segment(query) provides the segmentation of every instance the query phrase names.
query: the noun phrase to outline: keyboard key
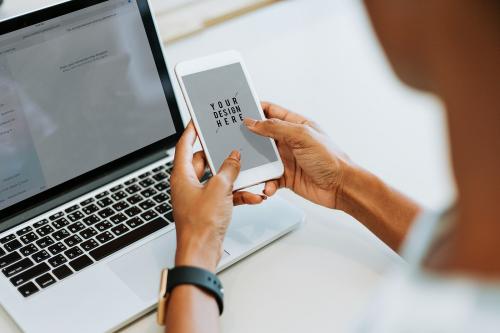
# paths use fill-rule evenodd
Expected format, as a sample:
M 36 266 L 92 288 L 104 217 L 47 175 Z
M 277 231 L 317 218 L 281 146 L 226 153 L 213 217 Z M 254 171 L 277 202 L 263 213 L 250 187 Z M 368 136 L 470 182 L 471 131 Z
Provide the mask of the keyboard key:
M 137 207 L 132 207 L 124 211 L 127 216 L 132 217 L 140 213 L 141 213 L 141 209 Z
M 65 252 L 65 255 L 71 260 L 83 254 L 83 251 L 77 246 L 74 247 L 70 249 Z
M 148 199 L 139 204 L 139 205 L 143 210 L 147 210 L 155 206 L 156 204 L 155 202 L 150 199 Z
M 3 274 L 7 277 L 10 277 L 23 271 L 28 268 L 32 267 L 35 264 L 28 258 L 26 258 L 12 265 L 2 269 Z
M 70 236 L 70 234 L 66 229 L 62 229 L 58 231 L 53 233 L 52 235 L 56 241 L 58 241 Z
M 156 173 L 164 169 L 164 166 L 161 165 L 157 167 L 152 170 L 155 174 Z
M 169 197 L 166 193 L 163 192 L 153 197 L 153 201 L 154 200 L 158 203 L 162 203 L 167 201 Z
M 20 248 L 21 246 L 22 248 L 22 243 L 20 242 L 16 239 L 14 239 L 14 240 L 10 242 L 5 244 L 4 247 L 8 252 L 11 252 Z
M 60 218 L 65 214 L 61 211 L 61 212 L 56 213 L 50 216 L 49 219 L 52 221 L 54 221 Z
M 154 184 L 155 183 L 152 179 L 148 178 L 146 179 L 145 179 L 139 182 L 140 185 L 144 188 L 146 188 Z
M 145 223 L 140 219 L 141 218 L 135 217 L 126 222 L 127 225 L 132 228 L 135 228 Z
M 119 201 L 125 198 L 126 196 L 127 198 L 127 194 L 123 191 L 118 191 L 120 192 L 117 192 L 111 196 L 115 201 Z
M 64 227 L 68 225 L 69 225 L 70 222 L 65 218 L 62 218 L 52 223 L 53 226 L 57 229 L 63 228 Z
M 50 257 L 49 253 L 45 250 L 43 250 L 36 253 L 32 256 L 32 258 L 36 263 L 40 263 L 40 262 L 44 261 Z
M 154 210 L 150 210 L 142 214 L 141 213 L 141 217 L 146 221 L 149 221 L 159 216 L 158 215 L 158 214 L 153 211 Z
M 90 240 L 84 242 L 80 245 L 85 251 L 89 251 L 95 248 L 99 245 L 94 239 L 90 239 Z
M 52 272 L 57 278 L 57 279 L 61 280 L 69 276 L 73 273 L 69 267 L 65 265 L 63 265 L 53 270 Z
M 0 243 L 3 244 L 4 244 L 16 238 L 17 237 L 13 234 L 12 234 L 10 235 L 9 235 L 0 239 Z
M 45 225 L 49 222 L 47 219 L 42 219 L 44 220 L 41 220 L 33 224 L 34 229 L 35 228 L 38 228 Z
M 144 199 L 140 196 L 138 195 L 134 195 L 128 198 L 127 197 L 127 201 L 131 204 L 134 205 L 142 201 Z
M 89 227 L 80 233 L 80 237 L 81 235 L 84 239 L 88 239 L 92 237 L 97 234 L 97 231 L 93 228 Z
M 64 240 L 64 243 L 69 247 L 71 247 L 80 243 L 84 240 L 77 235 L 73 235 Z
M 49 247 L 48 246 L 48 250 L 52 255 L 56 255 L 63 251 L 65 251 L 67 248 L 63 243 L 59 242 L 55 244 Z
M 69 264 L 75 271 L 79 271 L 88 266 L 92 264 L 93 262 L 88 256 L 84 255 L 80 257 L 71 261 Z
M 73 212 L 80 208 L 80 206 L 78 205 L 74 205 L 70 207 L 66 209 L 65 208 L 65 213 L 67 213 L 68 214 Z
M 40 248 L 44 248 L 48 246 L 53 244 L 54 243 L 53 239 L 48 236 L 45 237 L 40 239 L 41 240 L 36 241 L 36 243 Z
M 88 226 L 92 225 L 102 220 L 96 215 L 94 214 L 90 216 L 83 219 L 82 221 Z
M 141 187 L 136 184 L 134 184 L 130 186 L 125 189 L 126 192 L 130 194 L 133 194 L 140 191 L 141 189 Z
M 175 222 L 173 216 L 173 212 L 172 210 L 170 211 L 164 215 L 167 220 L 172 223 L 174 223 Z
M 149 172 L 145 172 L 147 173 L 144 173 L 138 176 L 139 179 L 144 179 L 150 176 L 152 174 Z
M 111 229 L 111 230 L 114 234 L 118 236 L 128 231 L 130 229 L 123 224 L 120 224 Z
M 97 261 L 102 259 L 122 249 L 155 232 L 159 230 L 168 225 L 168 224 L 165 220 L 161 218 L 157 218 L 149 223 L 143 225 L 135 229 L 121 237 L 113 240 L 91 251 L 90 255 L 93 259 Z
M 38 236 L 33 232 L 29 232 L 21 237 L 21 239 L 24 244 L 28 244 L 38 239 Z
M 80 222 L 76 222 L 68 226 L 68 230 L 72 233 L 76 233 L 84 229 L 85 229 L 85 225 Z
M 68 215 L 67 216 L 68 218 L 71 222 L 75 222 L 83 218 L 84 218 L 85 215 L 80 211 L 76 211 L 72 213 Z
M 25 297 L 26 297 L 30 296 L 39 291 L 39 288 L 32 282 L 30 282 L 18 288 L 18 291 Z
M 50 271 L 50 267 L 45 263 L 41 263 L 15 276 L 10 279 L 11 283 L 16 287 L 27 282 L 32 279 L 49 271 Z
M 105 197 L 107 198 L 104 198 L 98 201 L 97 204 L 102 208 L 104 208 L 114 203 L 113 202 L 109 197 Z
M 123 185 L 120 184 L 110 189 L 111 193 L 112 191 L 113 193 L 118 191 L 123 188 Z
M 120 201 L 112 206 L 117 212 L 121 211 L 130 207 L 130 205 L 125 201 Z
M 48 262 L 53 268 L 57 267 L 67 262 L 67 259 L 61 254 L 59 254 L 49 259 Z
M 38 251 L 38 249 L 34 244 L 30 244 L 20 249 L 19 252 L 24 256 L 28 256 L 32 254 L 33 254 Z
M 118 224 L 128 219 L 123 213 L 120 213 L 115 215 L 110 218 L 110 221 L 114 223 L 114 224 Z
M 158 213 L 163 214 L 169 211 L 170 209 L 171 211 L 171 207 L 168 204 L 164 203 L 160 205 L 155 208 L 155 209 Z
M 165 172 L 161 172 L 156 174 L 152 178 L 158 182 L 169 178 L 168 174 L 164 173 Z
M 157 193 L 157 191 L 152 188 L 149 188 L 141 192 L 141 195 L 145 197 L 146 198 L 147 198 L 151 197 Z
M 18 252 L 14 252 L 0 258 L 0 268 L 2 268 L 15 262 L 21 259 L 22 258 L 20 254 Z
M 94 200 L 93 198 L 89 198 L 85 200 L 80 203 L 81 206 L 85 206 L 95 201 Z
M 100 234 L 101 235 L 96 236 L 96 238 L 101 244 L 109 241 L 115 237 L 108 231 L 106 231 Z
M 161 182 L 157 184 L 154 187 L 159 191 L 164 191 L 170 188 L 169 184 L 166 182 Z
M 90 215 L 96 212 L 100 209 L 97 205 L 93 204 L 92 204 L 83 208 L 82 210 L 86 215 Z
M 102 192 L 95 196 L 96 200 L 97 198 L 98 200 L 103 198 L 109 195 L 109 192 L 105 191 L 103 192 Z
M 42 288 L 45 288 L 51 285 L 56 282 L 55 278 L 49 273 L 47 273 L 35 279 L 36 283 Z
M 104 219 L 109 217 L 115 214 L 115 211 L 109 207 L 102 210 L 98 213 L 99 216 Z
M 108 221 L 104 221 L 95 225 L 95 228 L 99 231 L 104 231 L 112 227 L 113 225 Z
M 135 178 L 133 178 L 129 180 L 124 183 L 125 186 L 129 186 L 136 182 L 138 180 Z
M 53 228 L 49 225 L 45 225 L 40 228 L 36 230 L 39 235 L 43 237 L 44 236 L 51 234 L 53 231 L 54 233 L 54 228 Z
M 38 276 L 48 272 L 50 269 L 49 265 L 43 262 L 43 263 L 37 265 L 17 275 L 10 279 L 10 281 L 15 287 L 19 286 L 24 283 L 28 282 L 28 281 L 37 277 Z
M 5 249 L 4 251 L 1 247 L 0 250 L 0 257 L 4 256 L 6 254 Z
M 19 236 L 21 236 L 33 230 L 31 226 L 30 226 L 23 228 L 17 231 L 16 234 Z

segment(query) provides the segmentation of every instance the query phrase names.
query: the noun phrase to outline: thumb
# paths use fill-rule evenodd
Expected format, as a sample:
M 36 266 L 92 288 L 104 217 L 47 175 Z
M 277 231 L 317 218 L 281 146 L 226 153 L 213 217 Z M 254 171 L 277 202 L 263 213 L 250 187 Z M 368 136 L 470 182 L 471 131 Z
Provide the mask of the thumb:
M 260 121 L 257 121 L 252 119 L 246 118 L 244 121 L 244 123 L 250 131 L 260 135 L 272 138 L 279 141 L 288 142 L 291 137 L 299 135 L 299 131 L 300 125 L 274 118 Z
M 216 177 L 223 181 L 224 185 L 230 185 L 232 191 L 232 187 L 239 174 L 241 165 L 240 162 L 241 154 L 235 150 L 231 152 L 228 158 L 224 161 L 217 174 Z

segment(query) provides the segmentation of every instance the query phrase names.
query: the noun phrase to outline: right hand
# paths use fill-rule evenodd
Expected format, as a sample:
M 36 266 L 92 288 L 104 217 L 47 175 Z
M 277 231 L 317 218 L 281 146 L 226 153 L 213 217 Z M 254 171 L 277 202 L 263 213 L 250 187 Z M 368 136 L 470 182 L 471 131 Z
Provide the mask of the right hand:
M 285 168 L 284 174 L 280 179 L 268 181 L 265 186 L 264 195 L 273 196 L 279 188 L 287 187 L 297 194 L 317 204 L 330 208 L 337 208 L 337 203 L 342 191 L 345 174 L 351 163 L 346 155 L 337 148 L 326 134 L 315 124 L 306 118 L 276 105 L 268 103 L 262 103 L 263 110 L 268 119 L 259 121 L 251 119 L 245 119 L 245 124 L 250 131 L 260 135 L 275 139 Z

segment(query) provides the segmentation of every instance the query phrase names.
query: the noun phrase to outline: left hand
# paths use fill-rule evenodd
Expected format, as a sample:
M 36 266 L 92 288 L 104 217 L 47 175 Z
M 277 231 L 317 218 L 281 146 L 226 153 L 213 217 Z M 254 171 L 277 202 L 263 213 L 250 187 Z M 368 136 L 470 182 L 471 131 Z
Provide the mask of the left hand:
M 203 152 L 197 152 L 194 156 L 192 147 L 197 137 L 193 124 L 189 123 L 176 147 L 174 166 L 171 181 L 172 204 L 174 209 L 174 218 L 176 222 L 177 241 L 176 266 L 186 265 L 204 268 L 214 272 L 221 257 L 223 249 L 223 241 L 232 216 L 233 206 L 243 204 L 260 204 L 264 197 L 246 192 L 232 192 L 233 185 L 240 172 L 240 155 L 238 151 L 233 151 L 229 157 L 225 160 L 218 173 L 205 184 L 200 183 L 200 179 L 206 168 L 206 160 Z

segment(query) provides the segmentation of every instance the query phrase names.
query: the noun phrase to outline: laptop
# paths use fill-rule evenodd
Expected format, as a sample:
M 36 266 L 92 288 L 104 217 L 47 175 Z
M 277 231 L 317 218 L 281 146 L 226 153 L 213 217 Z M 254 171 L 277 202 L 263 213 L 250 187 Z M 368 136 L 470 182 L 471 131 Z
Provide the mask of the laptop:
M 173 266 L 176 241 L 169 182 L 175 145 L 183 130 L 183 124 L 148 0 L 73 0 L 0 22 L 0 304 L 24 332 L 103 332 L 114 331 L 153 309 L 156 302 L 161 268 Z M 218 270 L 225 268 L 295 228 L 305 219 L 303 213 L 278 197 L 258 206 L 236 208 L 224 245 L 224 254 Z

